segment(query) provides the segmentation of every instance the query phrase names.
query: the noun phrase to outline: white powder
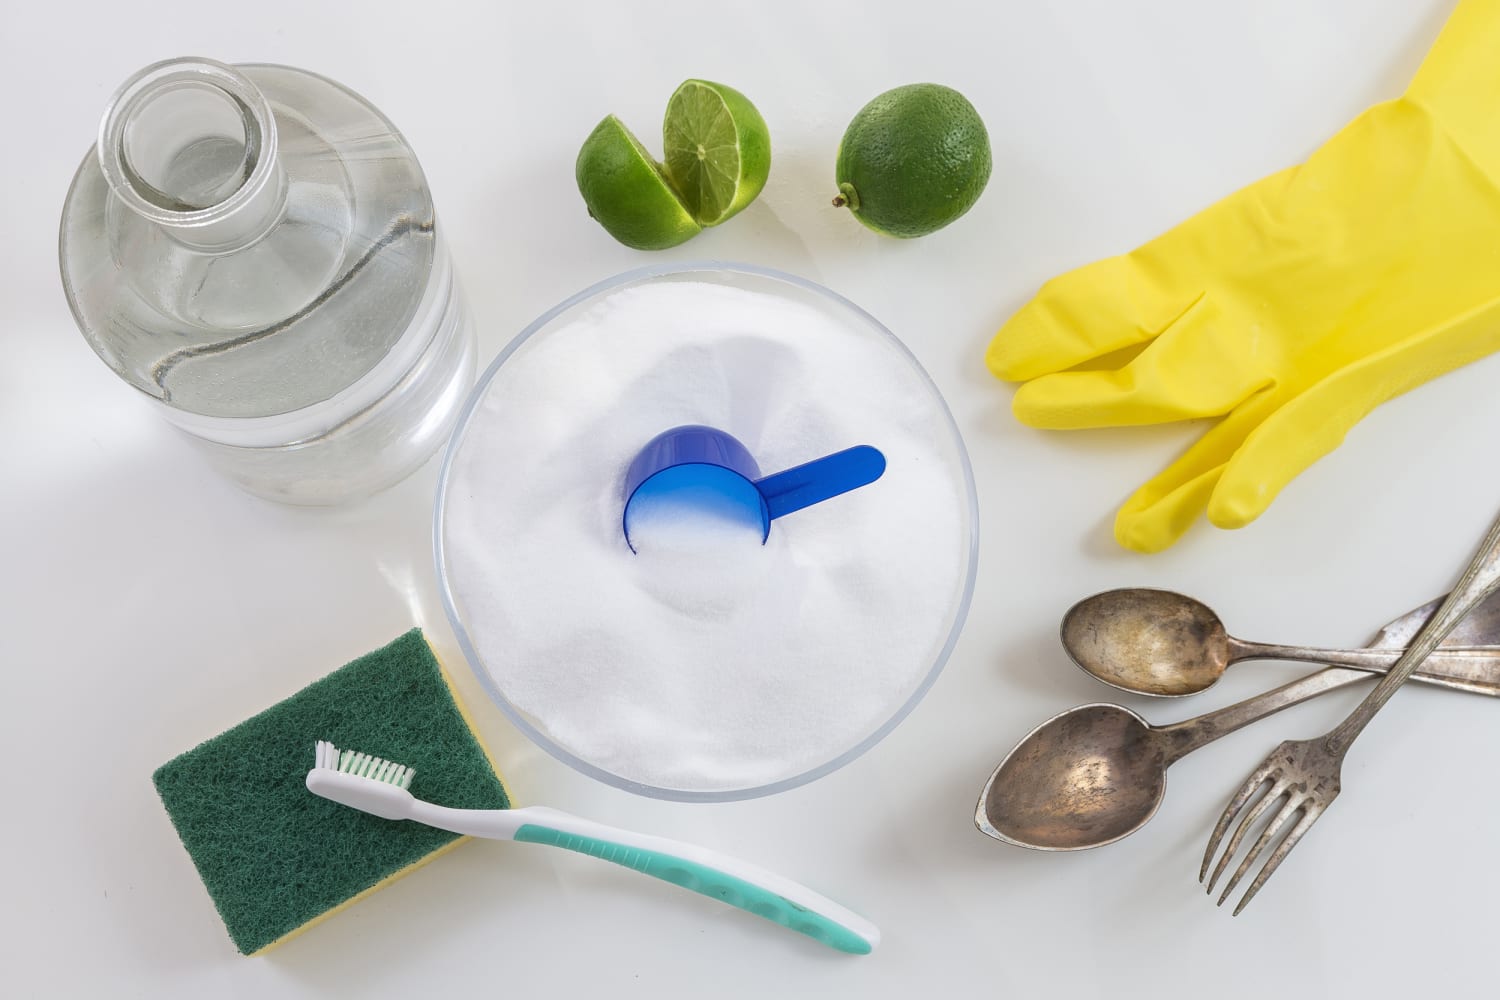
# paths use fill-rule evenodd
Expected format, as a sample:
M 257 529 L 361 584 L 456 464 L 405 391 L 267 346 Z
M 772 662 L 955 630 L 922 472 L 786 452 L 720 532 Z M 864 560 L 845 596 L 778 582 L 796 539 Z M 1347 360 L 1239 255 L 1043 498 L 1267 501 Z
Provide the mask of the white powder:
M 628 285 L 566 315 L 523 344 L 498 370 L 466 427 L 448 479 L 443 539 L 448 584 L 464 630 L 495 687 L 552 742 L 588 763 L 631 782 L 686 792 L 733 792 L 792 779 L 847 753 L 893 716 L 927 676 L 952 632 L 970 565 L 970 520 L 961 447 L 933 387 L 900 349 L 841 307 L 784 284 L 773 294 L 693 275 Z M 742 440 L 767 475 L 859 443 L 880 448 L 889 463 L 879 482 L 773 521 L 767 545 L 741 525 L 695 517 L 650 521 L 649 536 L 633 555 L 622 536 L 623 477 L 630 460 L 657 432 L 689 422 L 719 427 Z

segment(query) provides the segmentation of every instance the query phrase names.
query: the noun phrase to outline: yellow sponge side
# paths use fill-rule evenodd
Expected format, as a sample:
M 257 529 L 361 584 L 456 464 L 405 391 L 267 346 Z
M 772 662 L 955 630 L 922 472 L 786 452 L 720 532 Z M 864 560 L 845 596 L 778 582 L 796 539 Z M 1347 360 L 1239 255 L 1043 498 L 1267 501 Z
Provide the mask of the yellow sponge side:
M 451 842 L 375 883 L 344 902 L 324 912 L 291 931 L 250 953 L 248 957 L 258 957 L 301 935 L 307 931 L 365 898 L 443 855 L 471 839 L 467 836 L 461 836 Z
M 436 653 L 432 651 L 433 658 L 438 664 L 440 675 L 458 712 L 473 740 L 488 762 L 491 770 L 506 796 L 509 808 L 515 807 L 515 801 L 510 795 L 493 753 L 480 735 L 471 713 L 446 667 Z

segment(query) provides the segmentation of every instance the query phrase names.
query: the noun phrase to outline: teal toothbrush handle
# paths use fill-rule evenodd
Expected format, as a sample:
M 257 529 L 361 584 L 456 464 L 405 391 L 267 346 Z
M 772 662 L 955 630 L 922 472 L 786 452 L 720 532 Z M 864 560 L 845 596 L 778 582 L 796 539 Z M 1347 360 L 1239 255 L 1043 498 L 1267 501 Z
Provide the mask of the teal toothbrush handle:
M 870 922 L 817 893 L 786 878 L 696 846 L 608 827 L 552 810 L 533 807 L 525 810 L 544 822 L 524 822 L 512 836 L 517 841 L 546 844 L 605 860 L 694 891 L 807 935 L 839 951 L 852 954 L 868 954 L 879 941 L 879 932 Z

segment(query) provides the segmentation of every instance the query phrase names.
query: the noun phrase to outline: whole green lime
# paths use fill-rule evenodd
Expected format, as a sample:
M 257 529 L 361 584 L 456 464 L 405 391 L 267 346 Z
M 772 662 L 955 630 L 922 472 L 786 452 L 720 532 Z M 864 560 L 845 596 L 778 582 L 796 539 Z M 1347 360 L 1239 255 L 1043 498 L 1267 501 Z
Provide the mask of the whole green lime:
M 836 171 L 839 193 L 833 204 L 848 207 L 857 219 L 872 230 L 895 237 L 909 238 L 927 235 L 957 220 L 975 204 L 986 186 L 993 165 L 987 130 L 973 105 L 954 89 L 929 82 L 899 87 L 879 95 L 858 112 L 846 130 L 839 148 Z

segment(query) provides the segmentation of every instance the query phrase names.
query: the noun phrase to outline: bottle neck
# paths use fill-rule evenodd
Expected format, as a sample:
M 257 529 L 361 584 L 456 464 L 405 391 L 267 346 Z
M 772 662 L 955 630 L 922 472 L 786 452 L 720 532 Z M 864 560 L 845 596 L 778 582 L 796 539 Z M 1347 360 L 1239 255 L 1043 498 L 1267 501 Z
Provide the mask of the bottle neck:
M 147 67 L 121 86 L 105 113 L 97 148 L 101 169 L 114 194 L 131 210 L 166 230 L 182 243 L 209 252 L 225 252 L 256 241 L 276 223 L 285 199 L 285 177 L 278 160 L 276 124 L 268 103 L 253 82 L 232 67 L 205 59 L 174 59 Z

